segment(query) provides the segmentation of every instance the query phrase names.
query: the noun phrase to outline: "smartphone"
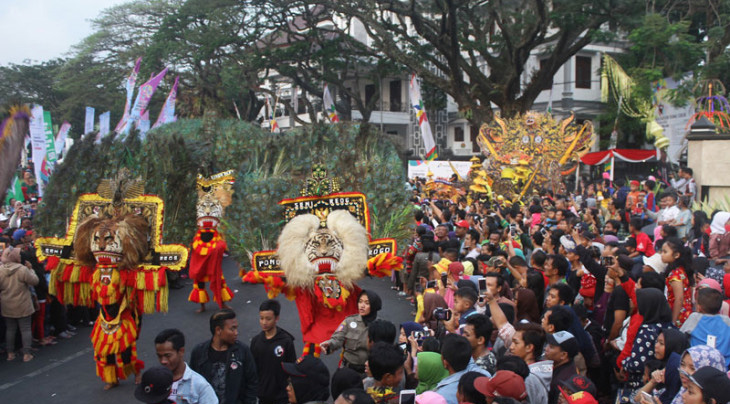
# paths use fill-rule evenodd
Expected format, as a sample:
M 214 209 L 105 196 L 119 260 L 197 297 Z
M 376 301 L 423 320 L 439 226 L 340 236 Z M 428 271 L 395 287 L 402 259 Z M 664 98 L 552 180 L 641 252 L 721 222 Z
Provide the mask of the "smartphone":
M 426 285 L 426 288 L 435 288 L 437 283 L 435 280 L 431 280 L 433 281 L 428 281 Z
M 647 403 L 654 403 L 654 400 L 652 395 L 644 391 L 640 391 L 641 395 Z
M 400 404 L 415 404 L 415 400 L 416 392 L 415 390 L 403 390 L 400 392 L 399 403 Z
M 601 258 L 601 264 L 606 267 L 614 265 L 614 257 L 612 256 L 604 256 L 602 257 Z
M 448 273 L 445 273 L 441 275 L 441 281 L 443 286 L 445 287 L 447 284 L 448 277 Z
M 542 227 L 540 230 L 540 232 L 543 237 L 547 237 L 549 236 L 549 232 L 546 227 Z
M 485 301 L 485 296 L 479 296 L 478 298 L 478 302 L 479 304 L 483 304 Z
M 484 292 L 487 288 L 486 282 L 486 278 L 480 278 L 478 281 L 478 288 L 480 293 Z

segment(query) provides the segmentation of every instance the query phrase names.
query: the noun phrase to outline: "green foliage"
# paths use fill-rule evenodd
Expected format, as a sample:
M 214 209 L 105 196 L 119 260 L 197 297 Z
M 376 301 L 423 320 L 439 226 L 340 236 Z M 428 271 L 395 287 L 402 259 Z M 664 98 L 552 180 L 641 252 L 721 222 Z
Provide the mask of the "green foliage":
M 232 168 L 237 171 L 232 205 L 226 209 L 224 222 L 227 241 L 232 254 L 244 262 L 252 251 L 275 248 L 277 238 L 283 223 L 282 211 L 276 203 L 281 199 L 297 197 L 314 163 L 324 163 L 330 177 L 339 177 L 342 191 L 358 191 L 366 194 L 372 213 L 372 234 L 374 238 L 393 237 L 401 241 L 407 238 L 412 215 L 403 186 L 405 177 L 401 162 L 392 146 L 380 140 L 374 131 L 368 131 L 364 137 L 358 125 L 314 125 L 280 134 L 272 134 L 255 125 L 235 120 L 195 120 L 173 122 L 150 132 L 144 143 L 134 134 L 122 141 L 108 137 L 100 144 L 95 144 L 93 134 L 83 138 L 72 147 L 51 178 L 37 224 L 40 235 L 62 235 L 76 200 L 81 193 L 94 192 L 100 180 L 112 176 L 120 167 L 127 167 L 146 181 L 145 192 L 159 195 L 165 202 L 165 242 L 188 244 L 195 232 L 196 177 L 201 168 L 217 172 Z

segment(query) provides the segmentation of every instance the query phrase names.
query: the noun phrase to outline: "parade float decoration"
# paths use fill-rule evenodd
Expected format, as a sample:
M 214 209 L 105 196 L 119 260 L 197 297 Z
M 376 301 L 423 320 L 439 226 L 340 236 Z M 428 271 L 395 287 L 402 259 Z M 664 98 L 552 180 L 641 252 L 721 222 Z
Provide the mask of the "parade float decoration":
M 706 80 L 697 85 L 702 88 L 695 87 L 695 90 L 699 90 L 703 95 L 699 97 L 695 100 L 697 111 L 688 121 L 685 129 L 689 129 L 692 124 L 700 119 L 704 116 L 718 128 L 725 131 L 730 130 L 730 104 L 727 98 L 722 95 L 727 92 L 724 86 L 718 79 Z
M 122 169 L 115 178 L 103 180 L 94 194 L 83 194 L 78 198 L 69 221 L 65 238 L 43 237 L 36 240 L 37 254 L 40 260 L 46 260 L 47 268 L 50 272 L 49 293 L 56 296 L 62 304 L 91 307 L 99 306 L 100 310 L 91 334 L 97 374 L 110 388 L 131 374 L 138 374 L 145 364 L 137 359 L 136 342 L 140 331 L 141 315 L 167 311 L 168 290 L 166 270 L 181 270 L 187 262 L 188 250 L 183 245 L 162 244 L 163 228 L 163 201 L 155 195 L 144 195 L 144 186 L 141 180 L 132 178 L 128 170 Z
M 531 111 L 507 120 L 495 115 L 492 125 L 482 124 L 477 141 L 485 158 L 483 165 L 488 177 L 493 179 L 492 190 L 496 193 L 512 200 L 518 199 L 525 195 L 529 190 L 549 186 L 556 192 L 560 191 L 562 184 L 562 176 L 569 174 L 576 169 L 576 161 L 591 148 L 592 140 L 592 125 L 589 121 L 581 125 L 577 124 L 573 115 L 559 122 L 554 119 L 551 114 L 543 114 Z
M 224 302 L 231 301 L 233 294 L 226 283 L 222 271 L 222 260 L 227 248 L 226 242 L 220 231 L 219 226 L 226 207 L 230 206 L 232 201 L 234 178 L 234 171 L 230 170 L 207 177 L 198 174 L 197 185 L 198 200 L 196 208 L 198 229 L 192 243 L 192 247 L 189 272 L 190 277 L 193 281 L 193 289 L 188 297 L 189 301 L 201 304 L 200 312 L 205 310 L 205 305 L 210 299 L 204 284 L 209 281 L 214 300 L 220 308 L 227 308 Z
M 328 178 L 323 165 L 315 165 L 298 198 L 280 200 L 285 223 L 278 240 L 278 249 L 274 251 L 260 251 L 253 254 L 252 261 L 253 270 L 241 275 L 244 283 L 263 283 L 270 298 L 282 293 L 297 304 L 304 343 L 304 354 L 320 355 L 319 344 L 329 338 L 345 317 L 357 312 L 357 297 L 360 290 L 355 283 L 367 274 L 379 277 L 390 276 L 392 271 L 402 269 L 402 258 L 396 256 L 397 247 L 394 239 L 370 239 L 370 219 L 365 195 L 357 192 L 341 192 L 338 180 Z
M 468 196 L 468 202 L 471 206 L 472 201 L 477 201 L 482 204 L 490 202 L 492 198 L 492 191 L 491 186 L 493 182 L 486 170 L 483 167 L 481 161 L 477 155 L 469 159 L 472 164 L 468 176 L 468 187 L 469 191 Z

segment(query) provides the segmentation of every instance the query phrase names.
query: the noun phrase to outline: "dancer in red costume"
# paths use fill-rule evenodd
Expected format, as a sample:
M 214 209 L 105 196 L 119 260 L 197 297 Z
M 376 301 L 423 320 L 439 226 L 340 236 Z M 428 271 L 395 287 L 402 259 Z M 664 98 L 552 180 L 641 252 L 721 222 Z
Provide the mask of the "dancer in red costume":
M 194 282 L 189 301 L 199 303 L 200 307 L 196 312 L 202 312 L 206 309 L 205 304 L 211 300 L 205 288 L 205 283 L 210 283 L 213 299 L 220 308 L 230 308 L 225 302 L 230 301 L 234 295 L 225 282 L 222 271 L 222 261 L 227 245 L 218 228 L 224 210 L 231 202 L 233 178 L 232 171 L 227 171 L 205 178 L 199 175 L 197 183 L 198 189 L 197 219 L 198 230 L 193 240 L 189 272 L 190 277 Z

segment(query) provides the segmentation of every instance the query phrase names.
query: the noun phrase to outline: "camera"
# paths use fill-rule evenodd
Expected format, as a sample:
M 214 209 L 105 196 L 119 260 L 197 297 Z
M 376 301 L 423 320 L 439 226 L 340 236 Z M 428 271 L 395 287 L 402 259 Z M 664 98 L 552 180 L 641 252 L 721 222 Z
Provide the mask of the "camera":
M 452 310 L 441 307 L 437 307 L 432 313 L 434 318 L 439 321 L 447 321 L 451 320 L 452 316 Z
M 605 256 L 601 257 L 601 265 L 602 265 L 606 267 L 614 265 L 614 257 L 612 256 Z

